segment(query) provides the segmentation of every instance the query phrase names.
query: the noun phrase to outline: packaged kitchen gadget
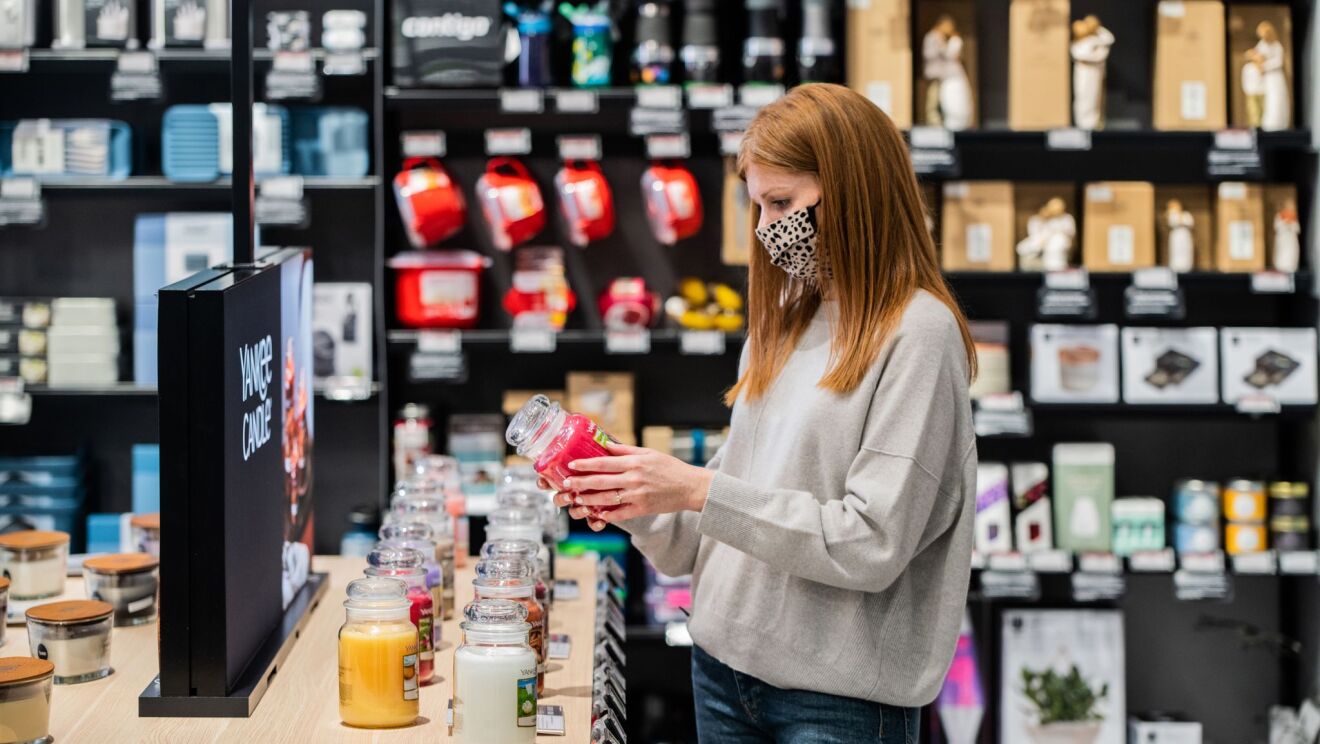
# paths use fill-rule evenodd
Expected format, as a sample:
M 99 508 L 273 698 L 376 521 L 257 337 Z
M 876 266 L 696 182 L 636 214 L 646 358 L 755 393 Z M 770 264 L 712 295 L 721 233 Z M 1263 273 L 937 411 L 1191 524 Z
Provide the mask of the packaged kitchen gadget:
M 477 181 L 476 192 L 494 244 L 501 250 L 508 251 L 536 236 L 545 226 L 545 208 L 539 187 L 522 162 L 512 157 L 496 157 L 489 160 L 485 172 Z
M 148 623 L 156 618 L 157 610 L 158 575 L 159 559 L 144 553 L 129 553 L 98 556 L 86 559 L 83 564 L 85 586 L 89 599 L 107 602 L 114 608 L 113 622 L 115 626 L 133 626 Z
M 418 550 L 385 546 L 377 548 L 368 554 L 368 566 L 364 572 L 368 577 L 386 577 L 400 580 L 407 585 L 407 599 L 410 605 L 408 618 L 415 627 L 418 653 L 418 678 L 421 684 L 430 683 L 434 673 L 434 653 L 432 625 L 434 621 L 434 606 L 432 596 L 426 585 L 425 557 Z
M 530 624 L 526 621 L 528 610 L 524 605 L 505 599 L 480 599 L 464 608 L 465 621 L 461 625 L 465 635 L 464 642 L 455 652 L 453 737 L 457 744 L 533 744 L 536 739 L 537 695 L 536 688 L 538 660 L 529 643 Z
M 461 230 L 466 220 L 466 202 L 461 190 L 454 182 L 447 171 L 436 158 L 417 158 L 405 159 L 402 169 L 392 181 L 397 206 L 411 244 L 418 249 L 433 246 L 451 237 Z
M 1072 403 L 1076 402 L 1117 403 L 1119 399 L 1119 360 L 1118 327 L 1113 325 L 1042 325 L 1031 327 L 1031 396 L 1035 401 L 1050 403 Z
M 605 446 L 615 441 L 586 416 L 567 412 L 543 395 L 536 395 L 531 398 L 514 417 L 506 432 L 506 441 L 516 449 L 518 455 L 534 460 L 534 468 L 552 485 L 561 490 L 564 479 L 576 473 L 568 468 L 569 463 L 579 459 L 610 456 Z
M 610 236 L 615 226 L 615 214 L 612 192 L 597 162 L 572 160 L 566 162 L 556 175 L 555 180 L 562 215 L 565 221 L 572 244 L 581 247 Z
M 450 328 L 465 329 L 474 327 L 479 321 L 481 276 L 490 261 L 479 254 L 469 251 L 412 251 L 398 254 L 386 262 L 396 273 L 396 311 L 399 321 L 407 326 L 421 328 Z
M 607 330 L 620 331 L 629 331 L 645 329 L 651 326 L 660 309 L 659 296 L 648 289 L 644 279 L 637 277 L 621 277 L 613 280 L 599 299 L 598 306 L 602 319 Z
M 69 541 L 69 535 L 63 532 L 28 530 L 0 535 L 0 565 L 3 569 L 4 576 L 10 580 L 9 599 L 21 601 L 40 599 L 57 596 L 63 592 L 66 572 Z
M 476 576 L 473 583 L 476 600 L 492 598 L 507 599 L 517 602 L 527 608 L 527 621 L 530 626 L 528 642 L 538 659 L 536 687 L 538 695 L 544 691 L 544 670 L 547 659 L 547 636 L 544 605 L 534 596 L 537 581 L 535 564 L 522 558 L 507 557 L 481 560 L 476 566 Z
M 35 606 L 28 610 L 26 614 L 30 651 L 33 657 L 54 663 L 54 684 L 74 684 L 102 678 L 111 674 L 110 649 L 113 607 L 105 602 L 90 600 L 70 600 Z
M 403 581 L 391 578 L 360 578 L 350 582 L 347 588 L 346 621 L 340 630 L 338 639 L 339 709 L 344 724 L 365 728 L 381 728 L 405 726 L 415 722 L 419 714 L 419 664 L 418 631 L 409 618 L 411 604 L 406 595 L 408 587 Z
M 654 163 L 642 174 L 641 185 L 648 219 L 653 235 L 660 244 L 670 245 L 696 234 L 701 228 L 703 217 L 701 197 L 694 177 L 686 167 L 676 163 Z
M 504 297 L 504 309 L 514 318 L 514 326 L 562 330 L 576 305 L 576 295 L 568 285 L 563 259 L 563 249 L 556 247 L 523 248 L 516 256 L 511 288 Z
M 52 681 L 54 666 L 50 661 L 23 657 L 0 658 L 0 734 L 10 741 L 46 744 L 53 741 L 50 735 L 50 724 Z

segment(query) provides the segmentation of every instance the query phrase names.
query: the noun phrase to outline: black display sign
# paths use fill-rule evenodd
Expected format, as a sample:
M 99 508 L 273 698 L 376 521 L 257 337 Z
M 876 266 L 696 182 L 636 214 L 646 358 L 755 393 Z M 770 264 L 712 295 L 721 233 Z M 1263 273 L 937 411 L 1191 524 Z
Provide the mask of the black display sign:
M 395 84 L 402 86 L 495 87 L 502 82 L 506 39 L 501 4 L 498 0 L 393 0 L 393 63 Z

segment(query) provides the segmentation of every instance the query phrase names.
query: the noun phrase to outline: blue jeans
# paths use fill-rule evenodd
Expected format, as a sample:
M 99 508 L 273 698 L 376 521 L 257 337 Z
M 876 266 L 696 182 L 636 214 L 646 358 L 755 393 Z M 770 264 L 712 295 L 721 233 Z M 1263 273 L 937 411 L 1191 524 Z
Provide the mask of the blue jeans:
M 694 645 L 692 651 L 692 676 L 698 738 L 702 744 L 914 744 L 918 743 L 919 709 L 892 706 L 858 699 L 808 691 L 780 689 L 733 670 Z

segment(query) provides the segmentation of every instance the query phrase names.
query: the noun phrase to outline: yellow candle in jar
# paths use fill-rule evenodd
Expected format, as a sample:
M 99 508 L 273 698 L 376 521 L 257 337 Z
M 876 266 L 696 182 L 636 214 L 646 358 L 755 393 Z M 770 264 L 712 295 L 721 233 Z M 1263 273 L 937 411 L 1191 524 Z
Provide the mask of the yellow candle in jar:
M 367 728 L 397 727 L 412 724 L 419 715 L 418 678 L 418 639 L 416 627 L 405 617 L 402 621 L 351 623 L 341 629 L 339 639 L 339 693 L 341 718 L 348 725 Z

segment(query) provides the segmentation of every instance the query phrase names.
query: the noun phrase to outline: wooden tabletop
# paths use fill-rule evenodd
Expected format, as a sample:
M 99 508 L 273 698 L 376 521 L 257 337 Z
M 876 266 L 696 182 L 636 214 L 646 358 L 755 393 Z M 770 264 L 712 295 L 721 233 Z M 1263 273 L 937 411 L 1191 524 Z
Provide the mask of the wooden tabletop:
M 430 744 L 451 741 L 444 718 L 451 690 L 453 650 L 460 632 L 456 618 L 443 624 L 443 642 L 436 654 L 436 680 L 421 690 L 421 719 L 411 727 L 388 730 L 356 730 L 341 723 L 338 712 L 337 633 L 345 618 L 342 603 L 347 582 L 362 575 L 362 558 L 316 557 L 314 571 L 329 573 L 329 589 L 250 719 L 165 719 L 137 718 L 138 696 L 157 674 L 157 629 L 154 623 L 132 628 L 115 628 L 110 646 L 114 673 L 100 681 L 53 687 L 51 732 L 57 744 L 150 742 L 155 743 L 250 742 L 342 742 L 352 744 Z M 581 590 L 579 599 L 556 601 L 551 611 L 551 633 L 568 633 L 573 641 L 569 660 L 549 660 L 545 692 L 540 702 L 564 707 L 567 736 L 539 736 L 537 741 L 549 744 L 584 744 L 590 740 L 596 565 L 594 558 L 559 558 L 557 565 L 558 579 L 576 579 Z M 0 656 L 29 656 L 25 627 L 8 627 Z M 472 597 L 472 563 L 458 570 L 457 607 L 459 611 Z M 85 598 L 81 579 L 68 580 L 66 598 Z

